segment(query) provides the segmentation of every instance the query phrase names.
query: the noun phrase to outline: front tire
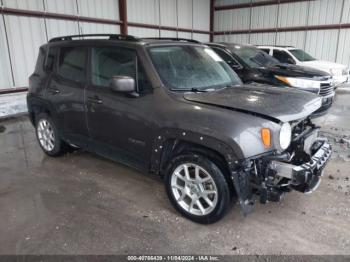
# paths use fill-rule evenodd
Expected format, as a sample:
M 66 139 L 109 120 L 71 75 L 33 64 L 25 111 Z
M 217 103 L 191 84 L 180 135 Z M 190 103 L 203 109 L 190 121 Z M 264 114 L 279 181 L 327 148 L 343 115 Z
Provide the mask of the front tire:
M 214 223 L 223 217 L 227 211 L 231 200 L 229 186 L 225 178 L 223 173 L 217 165 L 206 157 L 196 154 L 189 153 L 175 157 L 169 164 L 166 170 L 165 181 L 166 190 L 169 198 L 174 207 L 184 216 L 197 223 L 206 224 Z
M 46 114 L 42 113 L 36 117 L 36 125 L 35 123 L 36 131 L 36 136 L 40 146 L 45 153 L 49 156 L 54 157 L 59 156 L 67 152 L 68 147 L 66 143 L 61 140 L 59 133 L 56 126 L 50 116 Z

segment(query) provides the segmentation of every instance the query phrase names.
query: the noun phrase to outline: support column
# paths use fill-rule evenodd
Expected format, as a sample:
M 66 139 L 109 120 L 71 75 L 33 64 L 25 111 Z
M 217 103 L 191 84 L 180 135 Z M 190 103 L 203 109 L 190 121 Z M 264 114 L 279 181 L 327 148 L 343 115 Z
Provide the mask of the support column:
M 120 26 L 120 33 L 124 35 L 126 35 L 128 34 L 128 30 L 127 13 L 127 0 L 119 0 L 119 14 L 120 20 L 122 24 Z
M 215 4 L 215 0 L 210 0 L 210 42 L 213 42 L 214 38 L 214 20 Z

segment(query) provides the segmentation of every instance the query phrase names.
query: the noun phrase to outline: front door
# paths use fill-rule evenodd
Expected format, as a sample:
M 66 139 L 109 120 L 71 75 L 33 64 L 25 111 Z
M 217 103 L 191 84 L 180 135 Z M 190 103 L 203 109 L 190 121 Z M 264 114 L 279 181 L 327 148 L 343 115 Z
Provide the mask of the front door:
M 153 97 L 150 93 L 152 89 L 142 66 L 138 61 L 136 51 L 132 49 L 113 46 L 91 47 L 91 82 L 87 87 L 85 95 L 87 106 L 87 117 L 90 136 L 93 142 L 94 148 L 97 152 L 110 158 L 117 159 L 137 167 L 144 168 L 147 164 L 149 160 L 151 151 L 154 127 L 147 111 L 152 109 Z M 115 92 L 110 87 L 110 81 L 113 76 L 128 76 L 135 79 L 137 91 L 135 94 L 128 94 Z

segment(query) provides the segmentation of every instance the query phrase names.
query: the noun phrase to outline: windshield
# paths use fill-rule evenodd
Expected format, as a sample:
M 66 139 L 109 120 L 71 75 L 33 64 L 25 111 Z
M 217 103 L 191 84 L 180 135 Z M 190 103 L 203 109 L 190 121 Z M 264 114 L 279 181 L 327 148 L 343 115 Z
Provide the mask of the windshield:
M 304 51 L 300 49 L 291 49 L 288 51 L 300 61 L 303 62 L 312 61 L 314 61 L 317 60 L 310 55 Z
M 279 64 L 279 61 L 267 54 L 263 51 L 259 49 L 252 47 L 240 46 L 236 46 L 231 49 L 231 51 L 244 61 L 247 65 L 253 68 L 263 67 L 267 67 Z
M 149 48 L 149 52 L 154 65 L 162 80 L 172 90 L 196 90 L 200 91 L 223 88 L 229 86 L 242 84 L 240 79 L 230 67 L 211 49 L 206 47 L 191 46 L 187 46 L 161 46 Z

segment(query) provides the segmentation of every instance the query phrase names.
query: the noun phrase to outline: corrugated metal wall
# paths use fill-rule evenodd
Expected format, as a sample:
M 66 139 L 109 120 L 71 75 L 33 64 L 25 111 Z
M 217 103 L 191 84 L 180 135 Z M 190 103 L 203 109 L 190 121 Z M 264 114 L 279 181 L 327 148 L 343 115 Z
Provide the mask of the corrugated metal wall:
M 44 43 L 49 39 L 56 36 L 84 33 L 120 33 L 120 25 L 77 21 L 59 19 L 34 17 L 0 13 L 0 90 L 16 87 L 27 87 L 28 76 L 33 72 L 39 48 Z M 129 34 L 141 37 L 176 37 L 191 38 L 203 41 L 209 41 L 209 34 L 191 32 L 193 30 L 202 30 L 209 31 L 210 10 L 210 0 L 127 0 L 128 22 L 140 23 L 188 29 L 190 32 L 185 32 L 143 28 L 129 25 L 128 30 Z M 118 0 L 4 0 L 0 0 L 1 7 L 53 13 L 112 20 L 119 21 L 119 7 Z
M 31 17 L 2 14 L 0 25 L 0 89 L 7 89 L 13 87 L 24 87 L 28 85 L 28 77 L 33 71 L 38 53 L 39 47 L 49 39 L 56 36 L 72 34 L 85 33 L 119 33 L 119 26 L 115 25 L 87 23 L 56 19 Z M 118 0 L 105 0 L 101 1 L 87 0 L 2 0 L 3 7 L 35 11 L 45 11 L 54 13 L 85 16 L 89 17 L 119 20 Z
M 140 23 L 149 24 L 194 30 L 200 30 L 209 31 L 210 15 L 210 0 L 128 0 L 128 22 L 133 23 Z M 195 39 L 201 41 L 209 42 L 209 34 L 201 34 L 190 32 L 180 32 L 156 29 L 140 28 L 129 25 L 129 33 L 137 36 L 160 37 L 178 37 Z
M 316 0 L 312 1 L 307 1 L 260 6 L 249 7 L 227 10 L 216 10 L 214 17 L 214 32 L 260 29 L 269 28 L 283 28 L 303 26 L 334 25 L 350 22 L 350 0 Z M 350 64 L 350 50 L 347 46 L 350 39 L 350 29 L 341 29 L 337 28 L 329 30 L 309 30 L 299 31 L 250 33 L 246 32 L 243 34 L 230 34 L 216 35 L 213 41 L 225 41 L 241 43 L 260 44 L 292 45 L 303 49 L 320 59 L 339 62 L 348 65 Z M 215 6 L 219 6 L 252 3 L 260 1 L 256 0 L 216 0 Z

